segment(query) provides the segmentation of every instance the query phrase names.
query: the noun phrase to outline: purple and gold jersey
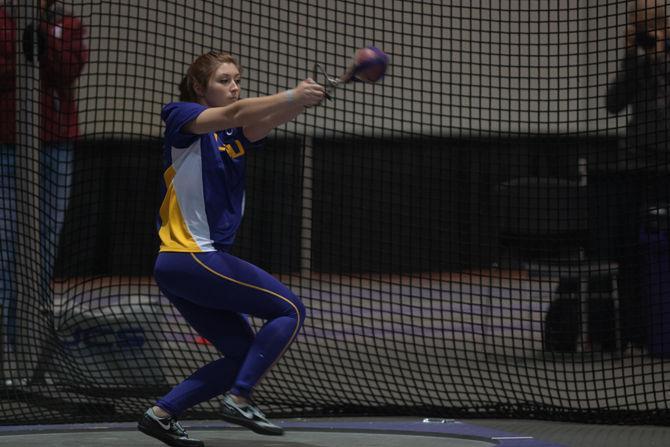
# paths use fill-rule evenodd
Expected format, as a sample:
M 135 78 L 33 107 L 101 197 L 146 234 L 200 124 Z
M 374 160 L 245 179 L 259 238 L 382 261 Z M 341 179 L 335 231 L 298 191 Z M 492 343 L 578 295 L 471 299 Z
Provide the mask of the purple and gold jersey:
M 229 129 L 202 135 L 183 133 L 182 127 L 194 119 L 208 107 L 196 103 L 174 102 L 164 106 L 161 117 L 166 124 L 163 159 L 165 194 L 160 208 L 158 225 L 161 252 L 207 252 L 232 246 L 244 212 L 246 155 L 248 150 L 262 147 L 262 142 L 251 143 L 243 134 L 242 128 Z

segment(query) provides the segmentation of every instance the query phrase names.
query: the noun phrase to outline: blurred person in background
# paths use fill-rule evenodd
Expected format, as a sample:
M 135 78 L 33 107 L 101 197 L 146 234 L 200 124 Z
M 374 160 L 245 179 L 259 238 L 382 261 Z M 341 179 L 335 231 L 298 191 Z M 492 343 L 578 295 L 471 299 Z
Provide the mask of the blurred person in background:
M 606 105 L 609 112 L 615 114 L 623 112 L 630 106 L 630 117 L 626 131 L 624 156 L 619 159 L 624 168 L 632 168 L 657 164 L 665 160 L 670 146 L 670 86 L 667 62 L 670 51 L 666 7 L 664 0 L 638 0 L 633 3 L 626 28 L 625 41 L 625 54 L 615 78 L 608 88 Z
M 617 72 L 607 89 L 606 108 L 612 114 L 627 114 L 626 134 L 620 141 L 620 149 L 616 160 L 589 180 L 592 189 L 603 188 L 594 195 L 602 198 L 604 193 L 616 198 L 610 209 L 601 203 L 596 212 L 601 220 L 597 238 L 606 241 L 620 265 L 621 324 L 623 344 L 631 348 L 642 348 L 646 342 L 647 312 L 645 305 L 644 276 L 644 259 L 639 237 L 650 216 L 650 210 L 658 210 L 667 205 L 670 152 L 670 71 L 670 36 L 668 24 L 668 10 L 664 0 L 635 0 L 630 3 L 624 37 L 624 55 Z
M 76 82 L 88 60 L 88 52 L 85 41 L 86 31 L 81 21 L 54 0 L 41 0 L 39 6 L 39 21 L 25 30 L 17 29 L 19 0 L 0 0 L 0 303 L 2 307 L 4 332 L 7 349 L 12 350 L 16 342 L 16 316 L 17 284 L 16 260 L 18 252 L 16 237 L 18 231 L 17 210 L 17 165 L 17 146 L 16 89 L 18 38 L 24 38 L 24 47 L 32 48 L 30 35 L 37 33 L 39 72 L 39 176 L 38 195 L 40 235 L 39 248 L 44 270 L 41 275 L 40 290 L 48 290 L 56 258 L 59 238 L 69 200 L 73 166 L 73 145 L 79 134 L 76 98 Z M 26 58 L 33 59 L 29 50 Z

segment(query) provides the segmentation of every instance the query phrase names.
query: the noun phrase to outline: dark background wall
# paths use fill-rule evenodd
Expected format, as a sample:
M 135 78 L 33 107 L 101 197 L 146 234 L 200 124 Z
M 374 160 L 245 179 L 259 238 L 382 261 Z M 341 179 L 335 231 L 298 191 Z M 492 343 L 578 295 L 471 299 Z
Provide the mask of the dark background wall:
M 161 201 L 162 164 L 161 160 L 162 140 L 155 138 L 124 138 L 111 137 L 81 140 L 76 147 L 75 168 L 71 198 L 61 238 L 55 276 L 108 275 L 150 275 L 159 244 L 157 236 L 156 217 Z M 264 150 L 249 155 L 247 202 L 244 223 L 238 235 L 235 253 L 273 272 L 280 273 L 299 269 L 300 197 L 302 164 L 301 139 L 272 139 Z
M 498 184 L 519 177 L 558 177 L 571 180 L 578 179 L 578 160 L 585 157 L 591 165 L 616 150 L 616 138 L 576 138 L 554 135 L 461 139 L 417 136 L 399 139 L 357 138 L 317 138 L 313 140 L 311 270 L 326 272 L 398 272 L 462 270 L 492 265 L 500 256 Z M 108 137 L 82 140 L 76 148 L 76 164 L 71 204 L 66 217 L 57 265 L 56 276 L 103 275 L 150 275 L 157 248 L 155 217 L 160 204 L 161 160 L 161 140 L 156 138 L 122 138 Z M 300 268 L 303 168 L 303 141 L 298 138 L 272 138 L 262 152 L 250 154 L 246 213 L 234 253 L 275 273 L 297 272 Z M 612 238 L 594 242 L 595 250 L 611 250 L 616 241 Z M 615 205 L 603 204 L 602 210 Z

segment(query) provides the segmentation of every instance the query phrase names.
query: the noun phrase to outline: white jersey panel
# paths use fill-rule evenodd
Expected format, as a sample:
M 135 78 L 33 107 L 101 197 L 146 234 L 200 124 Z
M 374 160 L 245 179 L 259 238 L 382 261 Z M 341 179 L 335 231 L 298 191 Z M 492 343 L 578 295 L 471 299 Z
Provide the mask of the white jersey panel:
M 196 139 L 187 149 L 171 147 L 172 165 L 176 173 L 173 181 L 173 185 L 184 221 L 195 242 L 202 251 L 215 251 L 210 233 L 205 204 L 202 170 L 201 146 L 200 139 Z

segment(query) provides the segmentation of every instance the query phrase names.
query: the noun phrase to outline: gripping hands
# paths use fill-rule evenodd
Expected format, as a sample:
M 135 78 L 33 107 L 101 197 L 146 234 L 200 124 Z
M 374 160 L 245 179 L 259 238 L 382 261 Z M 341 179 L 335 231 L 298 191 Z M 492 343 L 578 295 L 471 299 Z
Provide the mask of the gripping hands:
M 296 86 L 292 91 L 291 100 L 295 101 L 302 106 L 307 107 L 318 105 L 322 101 L 325 96 L 325 91 L 324 87 L 317 83 L 311 78 L 307 78 Z

